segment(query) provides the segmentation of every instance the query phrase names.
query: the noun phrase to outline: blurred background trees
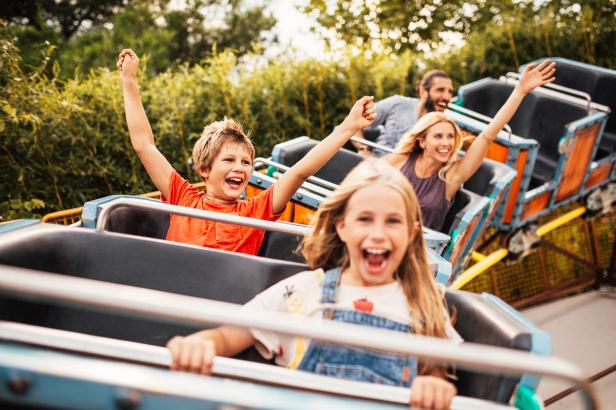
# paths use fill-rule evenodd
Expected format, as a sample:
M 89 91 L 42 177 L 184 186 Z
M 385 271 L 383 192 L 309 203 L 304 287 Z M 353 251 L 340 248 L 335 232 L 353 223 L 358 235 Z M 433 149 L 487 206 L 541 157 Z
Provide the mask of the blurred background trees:
M 365 93 L 380 99 L 393 94 L 414 95 L 414 84 L 426 69 L 439 66 L 451 73 L 457 85 L 515 70 L 521 64 L 543 56 L 560 56 L 616 69 L 616 0 L 569 1 L 501 0 L 421 0 L 306 0 L 302 10 L 316 21 L 314 29 L 330 43 L 331 49 L 323 57 L 299 59 L 283 53 L 267 60 L 262 53 L 277 42 L 274 17 L 266 10 L 267 3 L 250 0 L 24 0 L 3 0 L 0 14 L 0 216 L 3 220 L 36 215 L 81 205 L 87 200 L 114 193 L 142 193 L 153 189 L 129 142 L 124 119 L 121 88 L 114 68 L 119 50 L 131 46 L 143 57 L 140 78 L 143 99 L 159 146 L 180 173 L 197 181 L 186 161 L 204 125 L 225 115 L 234 116 L 252 130 L 258 156 L 268 156 L 274 144 L 302 135 L 321 138 L 345 115 L 352 101 Z

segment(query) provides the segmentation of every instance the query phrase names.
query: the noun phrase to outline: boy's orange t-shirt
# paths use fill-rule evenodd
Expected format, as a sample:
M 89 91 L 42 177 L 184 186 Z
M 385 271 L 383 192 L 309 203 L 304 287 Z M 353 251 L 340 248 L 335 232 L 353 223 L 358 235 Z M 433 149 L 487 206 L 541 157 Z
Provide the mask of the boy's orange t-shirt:
M 265 232 L 264 230 L 175 215 L 171 215 L 170 224 L 166 239 L 179 242 L 249 254 L 256 255 L 263 241 Z M 231 205 L 220 205 L 207 200 L 204 192 L 198 190 L 176 172 L 172 173 L 169 184 L 168 198 L 162 197 L 162 201 L 173 205 L 218 212 L 273 221 L 277 220 L 280 215 L 273 215 L 272 205 L 273 185 L 255 197 L 245 200 L 239 200 Z

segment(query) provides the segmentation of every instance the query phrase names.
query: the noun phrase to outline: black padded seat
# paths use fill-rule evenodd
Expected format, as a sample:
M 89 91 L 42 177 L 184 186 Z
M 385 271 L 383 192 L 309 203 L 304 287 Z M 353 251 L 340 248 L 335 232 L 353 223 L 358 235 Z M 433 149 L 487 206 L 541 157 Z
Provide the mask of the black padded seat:
M 456 319 L 454 326 L 464 340 L 482 344 L 516 349 L 530 352 L 532 345 L 532 335 L 525 327 L 511 317 L 489 303 L 482 296 L 473 293 L 448 289 L 446 293 L 446 298 L 449 309 L 455 312 Z M 519 377 L 479 373 L 463 370 L 457 370 L 458 379 L 456 383 L 459 395 L 474 397 L 479 397 L 504 403 L 508 403 L 519 381 Z
M 42 224 L 30 229 L 23 229 L 11 235 L 5 235 L 0 245 L 0 264 L 32 269 L 72 276 L 123 284 L 234 303 L 243 304 L 268 287 L 293 274 L 308 269 L 304 264 L 288 262 L 169 242 L 106 232 L 102 233 L 90 229 L 70 228 Z M 199 329 L 183 325 L 175 325 L 39 302 L 28 302 L 4 296 L 0 298 L 0 319 L 155 345 L 164 345 L 173 335 L 190 333 Z M 258 360 L 260 356 L 253 351 L 249 356 Z
M 472 209 L 482 197 L 463 188 L 459 189 L 454 198 L 453 203 L 446 216 L 444 224 L 441 232 L 445 233 L 451 236 L 454 230 L 459 224 L 464 214 Z
M 496 161 L 485 158 L 477 170 L 464 184 L 464 189 L 465 189 L 478 195 L 489 197 L 493 192 L 497 183 L 507 174 L 511 171 L 509 167 Z
M 160 239 L 165 239 L 169 228 L 170 220 L 169 214 L 145 209 L 140 209 L 128 206 L 116 206 L 110 212 L 105 226 L 101 228 L 107 231 Z
M 598 158 L 602 158 L 610 155 L 616 151 L 616 133 L 613 133 L 605 131 L 602 136 L 598 151 L 602 154 L 599 154 Z
M 258 256 L 266 257 L 274 259 L 305 263 L 305 260 L 300 251 L 299 246 L 301 242 L 301 236 L 293 234 L 281 232 L 267 231 L 259 251 Z
M 364 138 L 372 142 L 376 142 L 378 138 L 381 134 L 385 128 L 381 125 L 374 128 L 366 129 L 363 130 Z
M 358 154 L 347 149 L 341 148 L 314 176 L 335 184 L 340 184 L 344 178 L 363 158 Z M 289 145 L 278 147 L 279 151 L 278 162 L 290 168 L 308 153 L 311 149 L 320 142 L 313 139 L 305 139 Z
M 533 170 L 530 187 L 531 189 L 550 181 L 553 180 L 554 176 L 558 163 L 558 162 L 551 158 L 546 157 L 539 153 L 537 156 L 535 164 Z
M 165 239 L 169 226 L 169 214 L 158 212 L 148 209 L 140 209 L 128 206 L 118 206 L 113 208 L 109 211 L 106 225 L 101 228 L 106 231 L 159 239 Z M 302 237 L 296 235 L 278 232 L 272 232 L 266 231 L 263 242 L 259 251 L 258 255 L 275 259 L 299 262 L 304 263 L 304 258 L 295 251 Z

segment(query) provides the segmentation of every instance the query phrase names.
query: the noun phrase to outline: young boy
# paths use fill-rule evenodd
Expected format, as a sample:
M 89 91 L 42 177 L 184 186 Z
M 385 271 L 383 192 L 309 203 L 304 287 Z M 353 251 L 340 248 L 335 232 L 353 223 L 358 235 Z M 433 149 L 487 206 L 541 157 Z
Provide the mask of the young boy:
M 161 193 L 163 201 L 171 204 L 268 220 L 276 220 L 292 196 L 305 180 L 319 170 L 344 144 L 357 131 L 370 125 L 376 116 L 372 97 L 363 97 L 354 104 L 345 120 L 330 134 L 281 177 L 276 183 L 256 197 L 246 200 L 238 199 L 248 183 L 253 169 L 254 147 L 240 125 L 231 119 L 215 122 L 205 127 L 202 135 L 193 148 L 193 166 L 206 183 L 205 193 L 194 188 L 176 172 L 155 145 L 152 131 L 141 101 L 137 83 L 138 57 L 131 49 L 124 49 L 120 54 L 117 64 L 122 82 L 127 123 L 132 145 L 154 184 Z M 167 239 L 204 246 L 257 255 L 265 234 L 262 230 L 172 215 Z

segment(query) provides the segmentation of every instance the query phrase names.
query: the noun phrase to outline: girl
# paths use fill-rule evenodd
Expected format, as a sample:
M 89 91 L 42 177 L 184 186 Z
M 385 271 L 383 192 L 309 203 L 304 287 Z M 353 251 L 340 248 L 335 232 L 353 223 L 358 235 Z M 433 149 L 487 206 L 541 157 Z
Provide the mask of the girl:
M 480 166 L 487 153 L 490 143 L 494 141 L 498 133 L 512 117 L 525 96 L 537 87 L 554 81 L 555 65 L 549 60 L 545 60 L 536 67 L 528 64 L 511 95 L 487 127 L 475 140 L 462 158 L 458 158 L 457 153 L 463 144 L 460 130 L 455 122 L 442 113 L 434 112 L 424 115 L 407 134 L 402 137 L 394 153 L 387 157 L 387 161 L 402 172 L 410 181 L 417 194 L 421 207 L 425 226 L 437 230 L 442 230 L 446 215 L 453 202 L 453 198 L 464 182 L 468 180 Z
M 458 337 L 449 321 L 442 294 L 437 288 L 428 265 L 421 229 L 421 217 L 418 202 L 406 178 L 386 163 L 366 160 L 355 168 L 332 195 L 322 202 L 312 222 L 313 232 L 303 243 L 303 253 L 312 271 L 302 272 L 276 284 L 254 298 L 246 306 L 317 317 L 332 320 L 438 337 Z M 448 409 L 457 389 L 446 379 L 444 370 L 424 364 L 419 366 L 414 357 L 339 346 L 256 330 L 223 326 L 216 329 L 202 331 L 186 337 L 175 336 L 167 345 L 171 352 L 173 369 L 210 373 L 214 355 L 232 356 L 254 344 L 265 358 L 274 357 L 277 364 L 311 372 L 356 380 L 403 386 L 413 386 L 412 405 L 430 409 Z

